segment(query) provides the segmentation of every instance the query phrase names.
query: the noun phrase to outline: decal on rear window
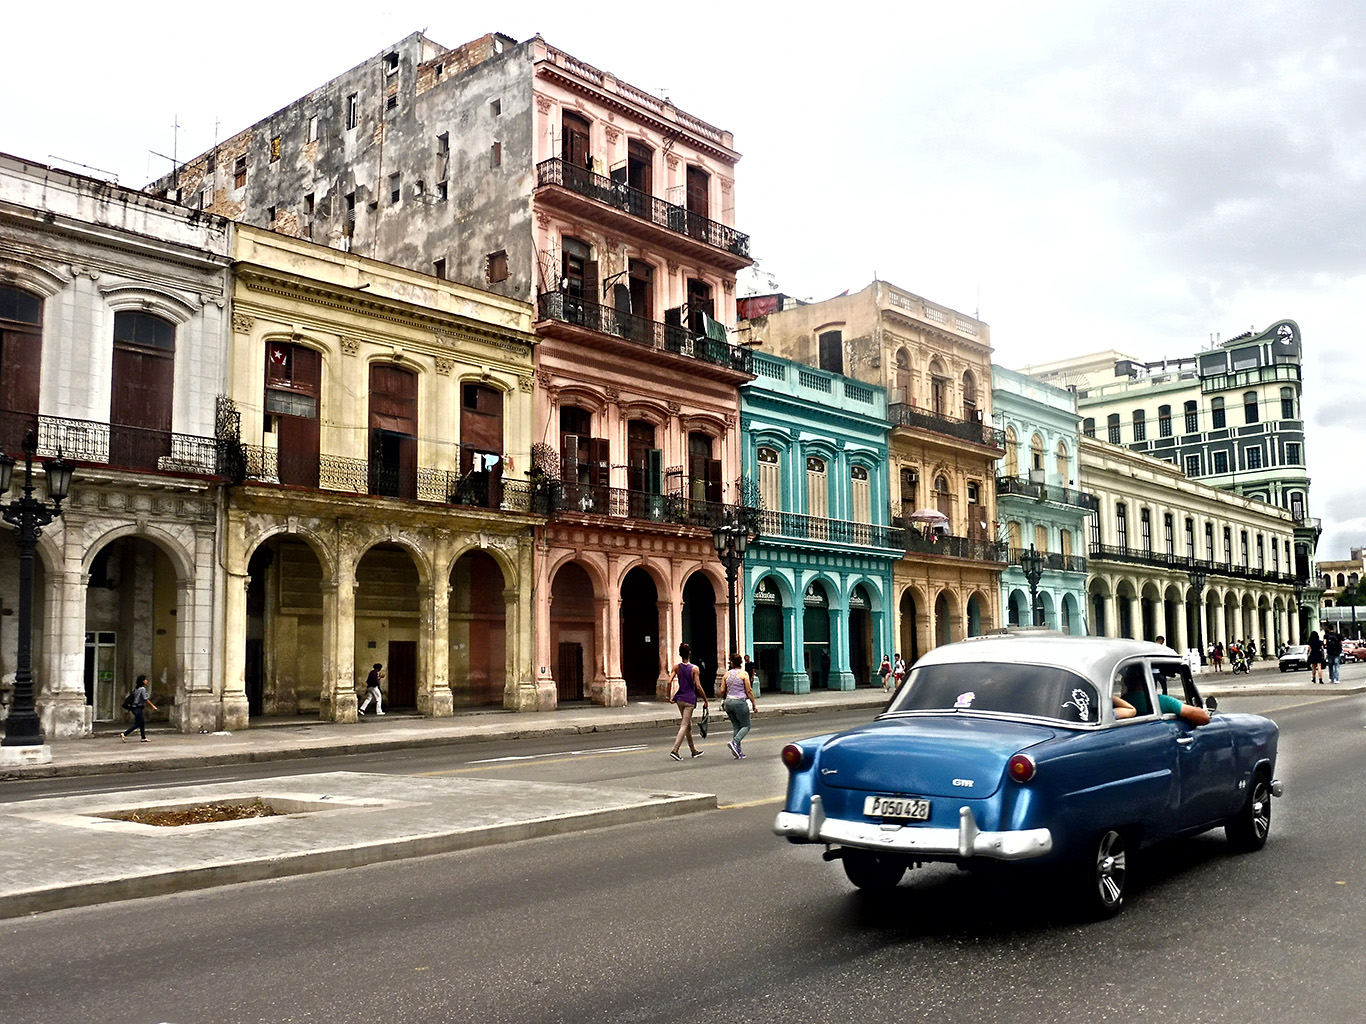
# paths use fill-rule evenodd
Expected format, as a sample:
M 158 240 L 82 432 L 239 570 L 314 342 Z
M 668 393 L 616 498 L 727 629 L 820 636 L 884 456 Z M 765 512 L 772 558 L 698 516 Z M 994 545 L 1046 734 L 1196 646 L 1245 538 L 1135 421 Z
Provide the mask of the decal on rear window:
M 976 697 L 975 691 L 968 691 L 958 695 L 954 706 L 958 708 L 970 708 Z
M 1090 694 L 1085 690 L 1078 688 L 1071 691 L 1071 700 L 1063 703 L 1062 708 L 1072 707 L 1076 709 L 1079 720 L 1084 721 L 1090 721 Z

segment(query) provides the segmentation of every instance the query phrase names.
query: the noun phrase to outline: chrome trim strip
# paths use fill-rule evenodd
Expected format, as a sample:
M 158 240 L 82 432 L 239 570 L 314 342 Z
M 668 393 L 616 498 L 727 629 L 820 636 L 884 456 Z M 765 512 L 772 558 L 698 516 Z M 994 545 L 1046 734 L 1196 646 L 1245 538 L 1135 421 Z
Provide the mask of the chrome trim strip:
M 1017 831 L 983 832 L 978 827 L 969 807 L 960 808 L 959 829 L 931 828 L 917 825 L 891 826 L 882 823 L 849 821 L 825 818 L 823 809 L 815 796 L 811 815 L 783 811 L 778 813 L 773 826 L 775 834 L 800 840 L 872 850 L 968 857 L 977 856 L 1009 861 L 1030 859 L 1048 854 L 1054 849 L 1051 833 L 1047 828 Z

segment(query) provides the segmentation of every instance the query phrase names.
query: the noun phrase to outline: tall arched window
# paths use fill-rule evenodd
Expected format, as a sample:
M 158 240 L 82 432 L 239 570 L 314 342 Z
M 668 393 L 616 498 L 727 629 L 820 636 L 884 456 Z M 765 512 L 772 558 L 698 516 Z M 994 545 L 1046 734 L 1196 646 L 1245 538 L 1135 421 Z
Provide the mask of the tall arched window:
M 938 475 L 935 482 L 937 509 L 952 521 L 952 499 L 947 478 L 942 475 Z
M 851 517 L 853 522 L 865 524 L 871 523 L 871 507 L 870 474 L 866 466 L 856 465 L 851 468 Z
M 930 360 L 929 371 L 931 379 L 931 407 L 935 414 L 941 416 L 947 415 L 949 400 L 950 381 L 945 375 L 941 362 L 937 358 Z
M 318 487 L 320 465 L 320 400 L 321 354 L 305 346 L 285 342 L 271 341 L 266 344 L 265 392 L 266 434 L 273 434 L 278 478 L 281 483 L 298 486 Z
M 817 457 L 808 457 L 806 461 L 807 491 L 807 514 L 814 517 L 828 518 L 828 484 L 825 460 Z
M 1244 394 L 1243 399 L 1245 418 L 1245 423 L 1250 424 L 1259 422 L 1258 395 L 1256 391 L 1249 391 Z
M 170 454 L 175 354 L 175 324 L 161 317 L 141 311 L 118 311 L 114 319 L 109 458 L 112 465 L 139 468 L 156 468 L 160 458 Z
M 1018 436 L 1013 426 L 1007 426 L 1005 433 L 1004 475 L 1008 478 L 1015 478 L 1019 477 L 1018 460 Z
M 24 434 L 31 429 L 36 431 L 38 425 L 40 372 L 41 367 L 43 302 L 40 296 L 12 287 L 0 286 L 0 410 L 6 415 L 0 415 L 0 443 L 11 455 L 20 450 Z
M 1295 398 L 1295 393 L 1293 387 L 1282 387 L 1280 390 L 1281 414 L 1281 419 L 1296 419 L 1297 417 Z
M 1070 475 L 1070 462 L 1069 451 L 1065 441 L 1059 441 L 1056 451 L 1056 472 L 1062 485 L 1070 485 L 1072 479 Z
M 778 511 L 782 510 L 781 471 L 779 453 L 774 447 L 760 447 L 757 452 L 758 476 L 761 499 L 766 510 Z
M 1032 480 L 1036 473 L 1039 477 L 1038 482 L 1042 482 L 1042 476 L 1045 470 L 1044 460 L 1045 456 L 1044 442 L 1041 436 L 1036 433 L 1031 440 L 1031 459 L 1030 466 Z
M 910 404 L 911 399 L 910 392 L 910 375 L 909 356 L 905 348 L 898 348 L 895 357 L 895 367 L 894 388 L 892 403 Z
M 1018 521 L 1012 520 L 1007 523 L 1008 546 L 1010 550 L 1010 556 L 1012 560 L 1018 559 L 1018 554 L 1022 547 L 1022 530 L 1021 525 Z
M 976 420 L 978 415 L 977 398 L 977 390 L 975 378 L 970 370 L 964 372 L 962 381 L 963 393 L 963 419 L 970 422 Z

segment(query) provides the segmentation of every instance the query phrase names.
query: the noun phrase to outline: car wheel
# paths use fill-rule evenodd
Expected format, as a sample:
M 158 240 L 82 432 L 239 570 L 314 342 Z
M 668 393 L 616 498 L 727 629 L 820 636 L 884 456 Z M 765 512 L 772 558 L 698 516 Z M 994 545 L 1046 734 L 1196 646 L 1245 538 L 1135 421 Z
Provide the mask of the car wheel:
M 1225 827 L 1226 837 L 1232 846 L 1241 852 L 1256 852 L 1266 844 L 1270 829 L 1272 796 L 1270 783 L 1264 773 L 1259 773 L 1254 779 L 1245 805 Z
M 845 849 L 841 858 L 847 879 L 860 890 L 873 891 L 888 890 L 897 886 L 905 872 L 906 865 L 903 860 L 867 851 Z
M 1088 918 L 1102 918 L 1114 916 L 1122 909 L 1127 883 L 1127 844 L 1123 835 L 1115 830 L 1108 830 L 1093 839 L 1079 864 L 1077 878 L 1082 910 Z
M 1284 665 L 1280 665 L 1280 670 L 1283 674 L 1284 673 L 1288 671 L 1288 666 Z

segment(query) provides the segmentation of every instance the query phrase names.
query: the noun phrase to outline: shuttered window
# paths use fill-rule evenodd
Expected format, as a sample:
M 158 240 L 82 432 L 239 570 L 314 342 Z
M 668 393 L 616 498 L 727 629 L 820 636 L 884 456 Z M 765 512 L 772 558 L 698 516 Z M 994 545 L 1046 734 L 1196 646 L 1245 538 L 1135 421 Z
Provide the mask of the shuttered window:
M 760 447 L 757 454 L 758 472 L 760 495 L 765 509 L 777 511 L 782 509 L 781 467 L 779 453 L 774 448 Z
M 853 466 L 851 470 L 851 513 L 853 522 L 866 524 L 871 523 L 871 508 L 870 475 L 868 469 L 862 466 Z

